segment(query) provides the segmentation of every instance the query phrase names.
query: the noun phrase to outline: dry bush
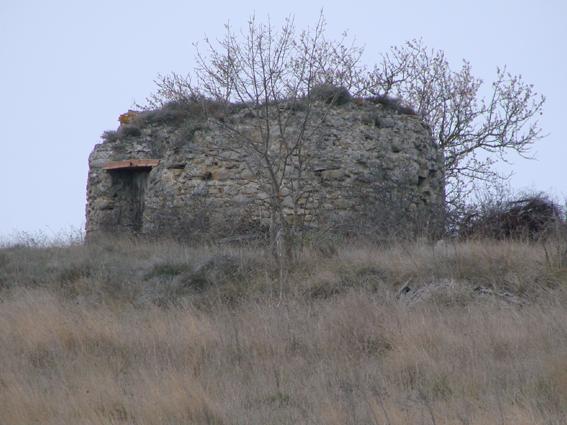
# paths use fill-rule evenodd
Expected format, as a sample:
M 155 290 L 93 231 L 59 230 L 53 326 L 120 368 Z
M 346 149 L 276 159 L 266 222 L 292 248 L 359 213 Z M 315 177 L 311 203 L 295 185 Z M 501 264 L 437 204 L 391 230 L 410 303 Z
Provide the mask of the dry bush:
M 324 102 L 328 104 L 337 105 L 343 105 L 348 103 L 352 101 L 352 96 L 346 88 L 329 84 L 321 84 L 313 86 L 310 92 L 310 96 L 314 99 Z
M 367 98 L 366 100 L 376 104 L 380 104 L 389 109 L 397 112 L 401 114 L 417 115 L 416 111 L 409 105 L 404 102 L 399 98 L 386 95 L 376 95 Z
M 565 357 L 567 350 L 567 273 L 563 264 L 547 260 L 542 245 L 513 242 L 476 242 L 436 245 L 421 243 L 382 247 L 342 244 L 331 256 L 307 249 L 281 288 L 271 258 L 258 248 L 189 247 L 170 242 L 111 241 L 85 246 L 50 248 L 13 247 L 0 250 L 0 275 L 5 285 L 0 291 L 0 424 L 125 424 L 391 424 L 564 424 L 567 419 L 567 381 Z M 172 288 L 198 275 L 202 286 L 171 295 L 175 302 L 159 303 L 151 292 L 165 286 Z
M 564 226 L 564 213 L 559 205 L 549 198 L 541 194 L 520 196 L 516 199 L 507 200 L 491 200 L 487 202 L 472 206 L 466 211 L 459 224 L 459 235 L 464 238 L 524 239 L 533 240 L 545 239 L 556 235 L 558 228 Z

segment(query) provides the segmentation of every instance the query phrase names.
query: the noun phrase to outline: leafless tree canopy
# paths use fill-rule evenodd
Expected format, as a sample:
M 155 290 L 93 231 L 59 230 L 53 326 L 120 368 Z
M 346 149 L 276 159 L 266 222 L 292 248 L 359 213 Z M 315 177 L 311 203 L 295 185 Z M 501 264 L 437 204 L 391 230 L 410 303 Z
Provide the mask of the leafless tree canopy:
M 221 102 L 236 102 L 253 107 L 266 108 L 275 102 L 288 102 L 308 96 L 313 87 L 326 84 L 349 89 L 361 86 L 364 73 L 360 61 L 363 49 L 347 42 L 346 32 L 339 40 L 326 39 L 326 23 L 322 14 L 314 27 L 300 31 L 296 29 L 293 19 L 287 18 L 280 29 L 269 23 L 258 23 L 253 16 L 244 31 L 235 32 L 229 24 L 225 25 L 225 35 L 221 40 L 213 41 L 205 39 L 203 49 L 196 44 L 196 67 L 192 73 L 184 75 L 174 73 L 158 76 L 156 93 L 148 99 L 150 106 L 156 107 L 168 101 L 189 100 L 202 96 Z
M 313 141 L 318 127 L 324 121 L 325 113 L 320 107 L 316 112 L 312 107 L 317 100 L 312 95 L 324 92 L 323 87 L 341 87 L 332 92 L 331 99 L 317 103 L 329 106 L 356 85 L 362 74 L 359 64 L 362 49 L 346 43 L 346 36 L 336 41 L 326 39 L 325 22 L 322 14 L 315 27 L 302 31 L 296 30 L 292 19 L 287 19 L 280 28 L 251 19 L 244 31 L 236 32 L 227 24 L 224 38 L 215 42 L 205 38 L 204 48 L 197 47 L 196 68 L 192 74 L 185 76 L 174 74 L 158 78 L 158 92 L 150 99 L 150 105 L 158 106 L 165 101 L 202 101 L 205 108 L 209 104 L 225 106 L 238 105 L 238 110 L 246 112 L 254 124 L 248 127 L 232 123 L 228 120 L 211 120 L 210 124 L 222 129 L 226 136 L 225 140 L 217 141 L 219 154 L 235 155 L 248 166 L 260 189 L 266 196 L 264 201 L 270 212 L 272 241 L 275 249 L 276 242 L 290 256 L 294 227 L 301 227 L 302 205 L 308 203 L 313 190 L 303 177 L 309 166 L 309 156 L 304 147 L 307 140 Z
M 192 73 L 184 76 L 175 73 L 157 78 L 157 92 L 148 101 L 151 108 L 169 101 L 208 99 L 221 104 L 237 104 L 258 118 L 256 129 L 245 133 L 223 122 L 231 143 L 224 148 L 239 151 L 249 160 L 267 194 L 273 214 L 278 217 L 278 226 L 284 229 L 290 225 L 284 218 L 281 197 L 285 191 L 293 197 L 295 207 L 308 191 L 302 186 L 301 173 L 308 160 L 303 149 L 308 133 L 322 123 L 321 116 L 314 115 L 311 107 L 314 88 L 325 86 L 339 87 L 355 96 L 378 96 L 397 99 L 402 105 L 415 110 L 431 128 L 434 141 L 443 150 L 447 188 L 447 203 L 449 207 L 458 207 L 476 181 L 493 182 L 501 178 L 492 167 L 495 161 L 512 152 L 527 156 L 532 144 L 543 136 L 538 120 L 545 99 L 519 76 L 509 73 L 505 67 L 497 68 L 495 78 L 489 87 L 473 75 L 470 63 L 464 60 L 459 70 L 452 70 L 443 51 L 428 49 L 421 40 L 412 40 L 381 55 L 373 68 L 361 64 L 363 49 L 349 42 L 346 33 L 338 40 L 328 40 L 325 30 L 325 21 L 322 14 L 315 27 L 302 31 L 297 30 L 292 19 L 287 19 L 280 28 L 269 22 L 263 24 L 251 18 L 246 28 L 237 33 L 227 24 L 224 37 L 216 42 L 205 38 L 202 48 L 197 47 L 196 67 Z M 301 114 L 302 124 L 300 133 L 288 132 L 291 113 L 297 103 L 302 103 Z
M 533 85 L 525 83 L 520 75 L 513 75 L 504 68 L 497 68 L 496 76 L 490 87 L 483 87 L 483 81 L 473 75 L 471 65 L 468 61 L 463 61 L 461 68 L 455 71 L 451 69 L 443 51 L 428 49 L 421 40 L 412 40 L 383 54 L 379 62 L 368 75 L 368 90 L 373 93 L 398 97 L 413 108 L 431 128 L 434 139 L 442 149 L 444 154 L 448 205 L 455 206 L 461 202 L 476 180 L 493 181 L 499 178 L 492 166 L 496 160 L 494 153 L 502 160 L 507 152 L 515 152 L 524 156 L 528 155 L 531 145 L 544 136 L 537 120 L 542 111 L 545 98 L 535 91 Z

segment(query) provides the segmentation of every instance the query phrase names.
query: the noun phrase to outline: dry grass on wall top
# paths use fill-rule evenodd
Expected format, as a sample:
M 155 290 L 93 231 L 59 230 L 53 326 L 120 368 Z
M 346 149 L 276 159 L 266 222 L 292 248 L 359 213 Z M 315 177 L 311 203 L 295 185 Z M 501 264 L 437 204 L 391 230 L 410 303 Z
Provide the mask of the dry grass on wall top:
M 567 422 L 567 264 L 561 262 L 561 246 L 545 251 L 541 245 L 506 242 L 479 242 L 450 245 L 409 244 L 385 248 L 340 245 L 331 257 L 311 248 L 293 270 L 281 295 L 273 263 L 260 249 L 188 247 L 166 242 L 149 244 L 118 241 L 112 244 L 51 248 L 12 247 L 0 249 L 0 425 L 135 424 L 406 424 L 563 424 Z

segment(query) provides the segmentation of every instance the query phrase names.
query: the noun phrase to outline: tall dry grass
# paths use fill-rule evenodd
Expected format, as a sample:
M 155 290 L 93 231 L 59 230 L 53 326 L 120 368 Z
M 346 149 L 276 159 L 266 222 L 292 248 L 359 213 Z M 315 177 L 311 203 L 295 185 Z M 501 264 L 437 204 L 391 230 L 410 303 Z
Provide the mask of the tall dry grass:
M 562 245 L 547 246 L 505 242 L 482 242 L 435 245 L 420 243 L 389 247 L 341 246 L 331 257 L 311 248 L 296 265 L 282 286 L 274 263 L 258 248 L 186 247 L 171 243 L 146 244 L 120 241 L 107 245 L 48 248 L 11 247 L 0 250 L 0 425 L 54 424 L 388 424 L 567 424 L 567 277 Z

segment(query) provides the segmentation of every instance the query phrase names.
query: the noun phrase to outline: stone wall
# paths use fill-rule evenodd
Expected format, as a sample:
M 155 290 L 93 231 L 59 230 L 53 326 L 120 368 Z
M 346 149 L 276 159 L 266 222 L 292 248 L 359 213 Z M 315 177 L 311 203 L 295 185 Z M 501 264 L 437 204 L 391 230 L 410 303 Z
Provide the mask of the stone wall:
M 220 127 L 211 125 L 209 121 L 190 116 L 185 119 L 157 119 L 146 114 L 136 121 L 121 124 L 117 132 L 107 132 L 104 142 L 96 145 L 90 157 L 87 202 L 87 236 L 105 232 L 122 232 L 155 235 L 190 237 L 198 233 L 225 236 L 251 233 L 267 225 L 266 192 L 260 189 L 258 177 L 240 154 L 220 149 L 218 141 L 227 137 Z M 299 212 L 305 225 L 332 230 L 354 232 L 414 231 L 439 228 L 442 224 L 444 191 L 441 154 L 432 141 L 429 129 L 416 116 L 402 113 L 379 103 L 367 102 L 352 102 L 341 106 L 322 105 L 312 113 L 319 113 L 321 124 L 306 145 L 305 155 L 310 159 L 303 179 L 309 186 L 309 196 L 302 204 Z M 108 169 L 112 161 L 156 159 L 160 162 L 155 166 Z M 254 119 L 244 112 L 235 112 L 228 118 L 240 128 L 253 127 Z M 290 200 L 288 213 L 293 206 Z

